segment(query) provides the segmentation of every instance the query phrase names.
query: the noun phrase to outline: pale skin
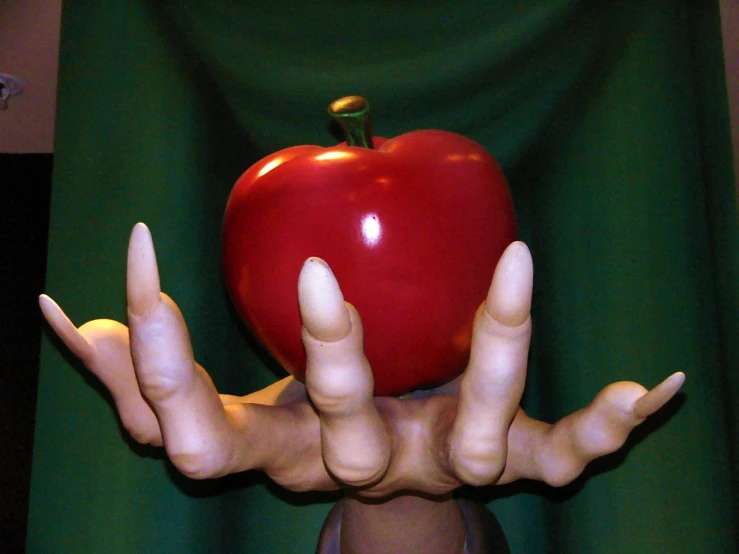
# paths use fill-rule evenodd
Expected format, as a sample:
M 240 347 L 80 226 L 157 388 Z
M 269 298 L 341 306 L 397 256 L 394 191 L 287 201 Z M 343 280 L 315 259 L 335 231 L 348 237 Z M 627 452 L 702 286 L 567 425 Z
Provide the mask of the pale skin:
M 109 320 L 94 320 L 77 328 L 51 298 L 42 294 L 39 302 L 46 319 L 65 344 L 110 391 L 123 426 L 139 443 L 163 446 L 172 462 L 184 475 L 201 480 L 256 468 L 279 484 L 294 491 L 347 489 L 341 536 L 343 553 L 397 551 L 403 543 L 403 552 L 461 552 L 465 533 L 450 495 L 458 486 L 502 484 L 521 479 L 536 479 L 559 487 L 576 479 L 590 461 L 620 449 L 631 431 L 675 396 L 686 376 L 676 372 L 650 391 L 635 382 L 616 382 L 603 389 L 591 404 L 552 425 L 529 418 L 519 406 L 524 387 L 531 326 L 530 312 L 533 272 L 531 257 L 524 243 L 514 242 L 500 259 L 487 298 L 476 314 L 470 363 L 462 375 L 447 385 L 403 398 L 373 397 L 372 373 L 363 351 L 360 314 L 345 300 L 328 264 L 316 258 L 307 260 L 300 275 L 298 288 L 308 366 L 305 385 L 290 376 L 260 391 L 241 397 L 218 393 L 206 371 L 195 362 L 185 321 L 175 303 L 162 292 L 150 230 L 140 223 L 133 230 L 129 246 L 127 282 L 128 326 Z M 412 517 L 417 525 L 402 525 L 403 518 Z

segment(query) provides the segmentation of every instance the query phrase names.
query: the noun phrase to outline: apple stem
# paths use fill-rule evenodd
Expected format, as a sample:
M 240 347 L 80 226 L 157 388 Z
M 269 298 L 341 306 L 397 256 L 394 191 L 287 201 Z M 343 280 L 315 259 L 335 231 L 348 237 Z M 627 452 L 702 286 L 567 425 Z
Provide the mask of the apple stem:
M 360 96 L 347 96 L 334 101 L 329 105 L 328 110 L 330 115 L 342 128 L 344 132 L 347 145 L 373 149 L 373 143 L 369 102 L 364 98 Z

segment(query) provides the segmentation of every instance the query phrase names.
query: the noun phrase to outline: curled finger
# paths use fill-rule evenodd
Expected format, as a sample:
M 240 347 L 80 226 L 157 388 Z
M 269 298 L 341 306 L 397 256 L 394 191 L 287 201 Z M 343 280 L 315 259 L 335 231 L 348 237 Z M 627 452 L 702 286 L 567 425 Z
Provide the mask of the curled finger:
M 129 345 L 129 330 L 119 322 L 105 319 L 95 320 L 76 328 L 63 311 L 50 297 L 43 295 L 39 299 L 39 304 L 46 319 L 52 328 L 65 344 L 105 386 L 111 394 L 122 424 L 134 440 L 142 444 L 161 445 L 162 441 L 159 424 L 150 406 L 142 397 L 134 371 Z
M 461 379 L 458 411 L 449 440 L 449 456 L 453 471 L 464 482 L 475 485 L 484 485 L 496 481 L 503 472 L 507 455 L 508 430 L 517 411 L 524 388 L 531 331 L 530 309 L 533 277 L 533 267 L 529 251 L 523 243 L 517 242 L 509 246 L 500 260 L 485 302 L 478 312 L 475 320 L 469 365 Z
M 345 302 L 339 286 L 328 265 L 318 258 L 311 258 L 304 264 L 299 281 L 299 298 L 303 328 L 303 339 L 307 356 L 306 382 L 308 393 L 320 415 L 322 453 L 327 469 L 339 480 L 348 485 L 361 486 L 373 483 L 383 476 L 389 463 L 391 447 L 389 435 L 375 406 L 373 394 L 374 386 L 371 369 L 363 351 L 361 319 L 355 309 Z
M 57 335 L 77 358 L 87 365 L 92 362 L 94 355 L 94 346 L 79 331 L 56 302 L 47 295 L 43 294 L 39 297 L 39 306 L 46 320 Z
M 159 290 L 159 278 L 152 240 L 148 229 L 141 223 L 133 229 L 129 246 L 127 293 L 132 355 L 141 393 L 152 407 L 160 424 L 165 447 L 170 458 L 177 468 L 188 476 L 201 478 L 221 475 L 231 471 L 235 463 L 233 422 L 228 418 L 222 402 L 208 374 L 195 362 L 188 332 L 183 316 L 174 302 Z

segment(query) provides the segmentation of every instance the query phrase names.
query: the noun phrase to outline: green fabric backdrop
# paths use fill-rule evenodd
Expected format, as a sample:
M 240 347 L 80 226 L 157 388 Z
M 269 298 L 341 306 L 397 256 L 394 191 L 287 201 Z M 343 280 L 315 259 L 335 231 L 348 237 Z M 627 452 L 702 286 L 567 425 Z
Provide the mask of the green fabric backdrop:
M 683 394 L 637 432 L 624 450 L 597 463 L 575 484 L 558 490 L 531 483 L 466 492 L 489 503 L 501 521 L 515 553 L 728 553 L 736 551 L 737 408 L 739 400 L 739 243 L 717 1 L 647 0 L 640 2 L 557 0 L 538 2 L 491 0 L 410 2 L 382 0 L 236 2 L 92 2 L 65 0 L 47 289 L 78 323 L 98 317 L 124 318 L 125 250 L 130 229 L 137 220 L 149 223 L 158 249 L 163 287 L 179 303 L 190 326 L 197 358 L 211 371 L 220 390 L 242 394 L 272 382 L 278 376 L 248 344 L 224 293 L 220 270 L 220 220 L 232 182 L 250 163 L 274 150 L 298 143 L 332 144 L 324 107 L 335 97 L 357 92 L 372 100 L 377 134 L 389 136 L 416 128 L 442 128 L 466 134 L 484 144 L 504 165 L 515 197 L 523 239 L 529 243 L 535 259 L 535 334 L 525 406 L 534 414 L 551 421 L 586 404 L 608 382 L 630 378 L 651 386 L 676 369 L 689 375 Z M 252 553 L 313 552 L 322 521 L 335 497 L 287 493 L 258 475 L 246 474 L 210 482 L 188 481 L 172 470 L 158 452 L 126 442 L 105 394 L 49 336 L 43 345 L 28 543 L 30 552 L 247 552 Z

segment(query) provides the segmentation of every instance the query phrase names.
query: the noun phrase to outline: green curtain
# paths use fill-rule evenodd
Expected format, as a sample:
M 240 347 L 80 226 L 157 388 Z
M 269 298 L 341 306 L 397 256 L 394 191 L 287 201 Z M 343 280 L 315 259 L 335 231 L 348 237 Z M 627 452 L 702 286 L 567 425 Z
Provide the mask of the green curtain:
M 100 316 L 124 320 L 125 251 L 130 229 L 137 220 L 150 224 L 158 251 L 163 288 L 179 303 L 190 326 L 196 354 L 222 391 L 243 394 L 282 377 L 243 332 L 224 292 L 219 257 L 221 218 L 232 183 L 252 162 L 277 149 L 300 143 L 333 144 L 324 107 L 345 94 L 362 94 L 371 100 L 378 135 L 390 136 L 418 128 L 443 128 L 473 137 L 498 158 L 507 173 L 517 206 L 521 237 L 529 243 L 535 260 L 534 336 L 525 408 L 549 422 L 585 405 L 608 382 L 630 379 L 652 386 L 674 370 L 688 373 L 683 393 L 635 433 L 625 449 L 592 465 L 582 479 L 560 490 L 530 482 L 463 492 L 488 503 L 501 521 L 514 553 L 724 553 L 736 552 L 739 369 L 739 241 L 717 1 L 685 0 L 604 1 L 384 0 L 233 2 L 92 2 L 64 0 L 57 130 L 47 288 L 78 324 Z M 172 470 L 159 452 L 131 444 L 121 431 L 106 394 L 48 333 L 43 345 L 28 536 L 29 552 L 245 552 L 254 553 L 313 552 L 322 522 L 336 496 L 288 493 L 252 472 L 210 482 L 189 481 Z

